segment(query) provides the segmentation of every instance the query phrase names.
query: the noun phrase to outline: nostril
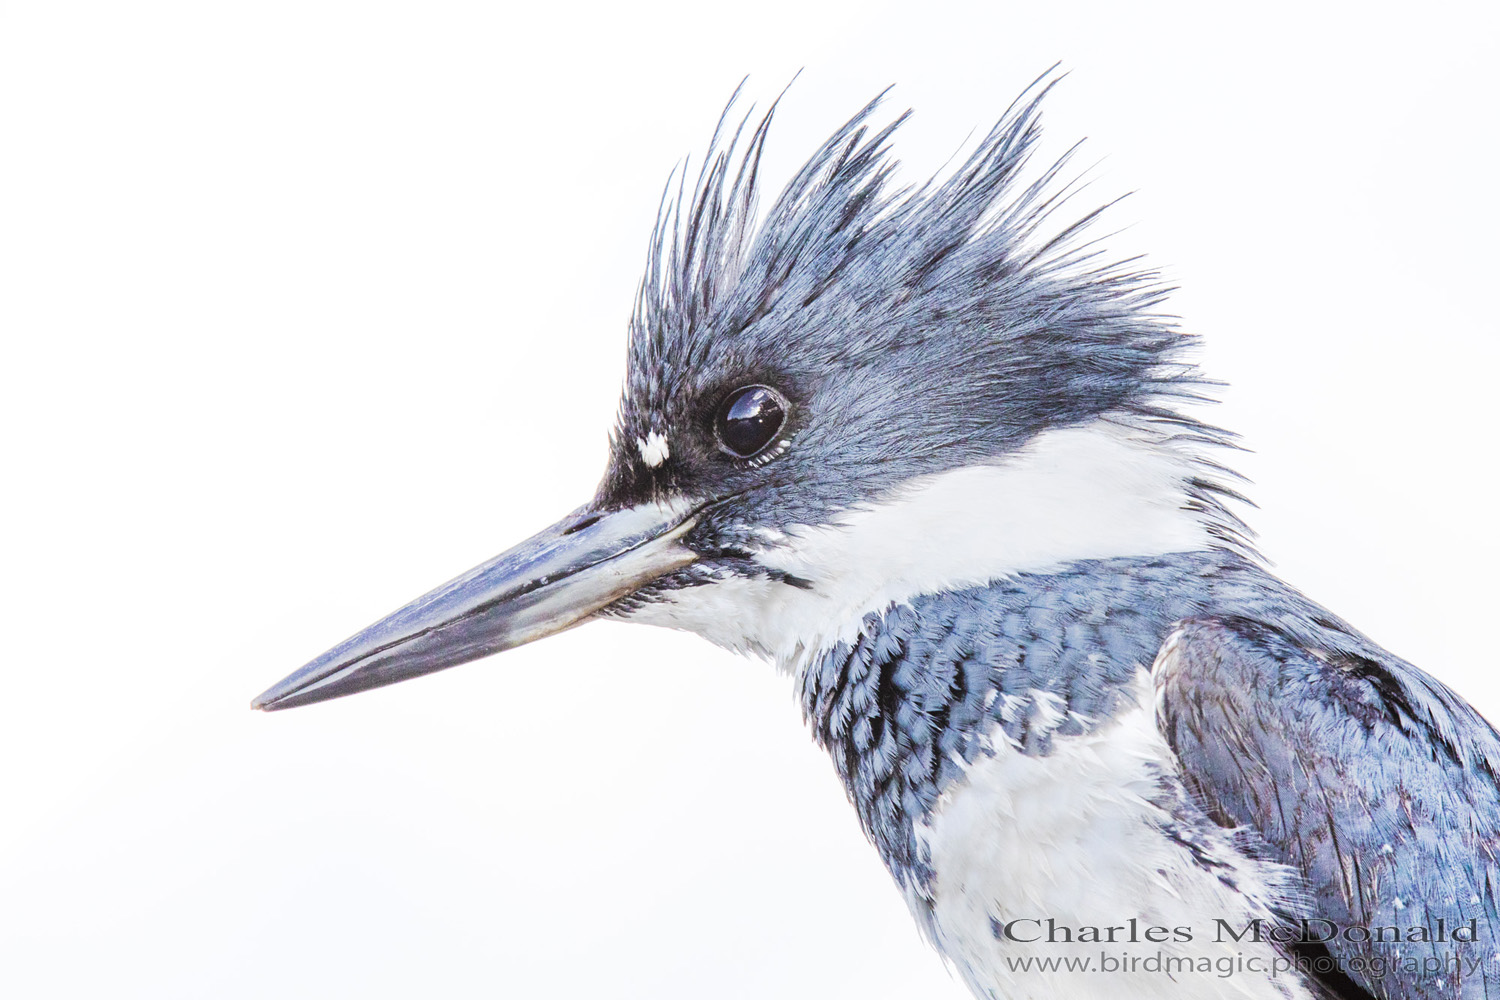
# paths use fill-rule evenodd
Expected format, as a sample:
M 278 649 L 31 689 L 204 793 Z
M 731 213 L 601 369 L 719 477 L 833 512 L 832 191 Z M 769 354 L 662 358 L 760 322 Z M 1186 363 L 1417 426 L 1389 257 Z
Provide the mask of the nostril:
M 562 535 L 570 535 L 591 526 L 599 521 L 602 515 L 597 514 L 593 514 L 579 520 L 570 525 L 561 532 Z

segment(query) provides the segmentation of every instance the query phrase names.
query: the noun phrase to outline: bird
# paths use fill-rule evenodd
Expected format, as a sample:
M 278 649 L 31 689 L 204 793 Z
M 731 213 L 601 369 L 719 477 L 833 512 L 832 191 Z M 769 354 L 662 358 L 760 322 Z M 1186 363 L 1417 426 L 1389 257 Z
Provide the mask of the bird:
M 964 160 L 920 187 L 896 186 L 895 138 L 910 111 L 880 125 L 881 94 L 839 126 L 762 210 L 761 162 L 777 104 L 761 115 L 724 112 L 696 172 L 683 164 L 663 193 L 631 319 L 624 388 L 597 494 L 551 527 L 410 603 L 313 660 L 253 700 L 257 710 L 284 710 L 411 679 L 540 639 L 597 618 L 690 630 L 722 647 L 769 660 L 789 675 L 813 739 L 827 751 L 861 824 L 929 942 L 978 998 L 1481 998 L 1499 989 L 1500 738 L 1464 699 L 1271 574 L 1243 517 L 1245 483 L 1230 466 L 1239 439 L 1196 415 L 1217 389 L 1192 358 L 1200 340 L 1166 310 L 1170 291 L 1154 269 L 1110 257 L 1095 230 L 1107 207 L 1077 212 L 1068 156 L 1035 168 L 1042 105 L 1061 77 L 1051 70 L 1024 91 Z

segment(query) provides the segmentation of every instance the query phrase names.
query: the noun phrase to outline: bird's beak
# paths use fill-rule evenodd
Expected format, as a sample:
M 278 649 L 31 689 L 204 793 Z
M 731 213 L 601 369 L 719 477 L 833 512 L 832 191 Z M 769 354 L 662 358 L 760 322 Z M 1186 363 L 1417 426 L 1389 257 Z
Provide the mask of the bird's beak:
M 563 631 L 654 580 L 693 561 L 697 556 L 680 541 L 696 522 L 695 508 L 649 503 L 604 513 L 584 508 L 506 552 L 426 594 L 325 653 L 255 698 L 252 708 L 272 711 L 339 697 L 423 675 L 502 651 Z

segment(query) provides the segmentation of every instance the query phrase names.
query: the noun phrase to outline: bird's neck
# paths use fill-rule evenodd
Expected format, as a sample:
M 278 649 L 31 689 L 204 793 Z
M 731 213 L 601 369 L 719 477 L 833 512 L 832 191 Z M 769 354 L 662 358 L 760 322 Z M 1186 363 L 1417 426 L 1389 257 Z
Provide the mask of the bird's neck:
M 1205 441 L 1171 424 L 1119 416 L 1042 433 L 1018 451 L 989 461 L 915 479 L 876 501 L 853 506 L 831 525 L 791 527 L 771 538 L 755 558 L 766 568 L 812 582 L 808 589 L 745 580 L 734 600 L 735 615 L 704 630 L 708 637 L 728 646 L 764 652 L 788 669 L 798 673 L 829 648 L 856 637 L 866 616 L 914 598 L 1059 570 L 1082 561 L 1210 551 L 1222 546 L 1233 520 L 1204 488 L 1209 476 L 1200 452 Z

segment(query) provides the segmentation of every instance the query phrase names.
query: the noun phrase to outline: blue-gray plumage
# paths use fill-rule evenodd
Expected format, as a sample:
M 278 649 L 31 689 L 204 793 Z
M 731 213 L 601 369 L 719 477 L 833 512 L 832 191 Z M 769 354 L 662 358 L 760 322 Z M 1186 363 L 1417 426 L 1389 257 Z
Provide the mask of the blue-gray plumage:
M 258 698 L 257 708 L 288 708 L 416 676 L 543 637 L 595 616 L 687 628 L 730 648 L 765 655 L 793 674 L 812 736 L 829 751 L 864 827 L 932 941 L 980 997 L 1479 998 L 1500 987 L 1495 851 L 1500 844 L 1497 734 L 1464 701 L 1267 573 L 1233 511 L 1235 476 L 1214 458 L 1233 438 L 1182 412 L 1208 385 L 1182 353 L 1195 343 L 1157 310 L 1165 293 L 1151 273 L 1108 262 L 1085 234 L 1093 216 L 1051 227 L 1072 188 L 1056 184 L 1062 162 L 1022 182 L 1046 83 L 1011 110 L 952 177 L 914 192 L 889 190 L 888 142 L 901 120 L 870 134 L 871 104 L 838 130 L 758 218 L 759 163 L 771 116 L 714 141 L 698 180 L 664 201 L 633 319 L 625 390 L 604 479 L 594 499 L 545 532 L 436 590 L 323 655 Z M 1114 949 L 1127 940 L 1155 948 L 1156 968 Z
M 1466 992 L 1459 981 L 1403 970 L 1400 952 L 1445 950 L 1438 941 L 1416 950 L 1407 942 L 1334 941 L 1328 948 L 1341 959 L 1383 959 L 1393 971 L 1379 981 L 1354 967 L 1350 976 L 1362 990 L 1381 997 L 1484 995 L 1496 980 L 1495 945 L 1500 928 L 1495 902 L 1500 826 L 1496 773 L 1500 744 L 1492 727 L 1453 693 L 1237 554 L 1221 552 L 1079 562 L 1056 574 L 1023 574 L 1002 583 L 916 598 L 909 604 L 866 617 L 855 642 L 837 644 L 803 677 L 802 702 L 816 740 L 830 752 L 869 836 L 900 883 L 921 897 L 930 879 L 912 825 L 983 750 L 980 736 L 997 728 L 1028 754 L 1039 755 L 1115 716 L 1141 663 L 1150 663 L 1171 634 L 1179 653 L 1156 680 L 1158 721 L 1181 762 L 1191 800 L 1173 803 L 1174 820 L 1191 830 L 1209 822 L 1254 833 L 1243 846 L 1303 872 L 1310 904 L 1302 913 L 1343 928 L 1477 923 L 1481 939 L 1470 950 L 1485 972 Z M 1068 716 L 1056 726 L 1033 732 L 1027 707 L 1040 691 L 1055 694 Z M 1327 936 L 1321 923 L 1308 936 Z
M 1274 856 L 1302 874 L 1313 903 L 1308 913 L 1341 928 L 1459 926 L 1473 920 L 1478 939 L 1466 948 L 1479 973 L 1466 982 L 1446 967 L 1437 975 L 1413 974 L 1396 961 L 1388 982 L 1352 970 L 1354 981 L 1376 996 L 1481 996 L 1500 982 L 1495 952 L 1500 933 L 1496 909 L 1497 859 L 1500 842 L 1500 796 L 1495 785 L 1500 746 L 1494 731 L 1471 707 L 1428 676 L 1303 602 L 1288 622 L 1260 619 L 1241 606 L 1179 625 L 1175 663 L 1160 679 L 1160 725 L 1182 762 L 1184 781 L 1216 823 L 1254 828 Z M 1340 939 L 1327 947 L 1342 958 L 1442 957 L 1453 948 L 1440 942 L 1370 942 Z

